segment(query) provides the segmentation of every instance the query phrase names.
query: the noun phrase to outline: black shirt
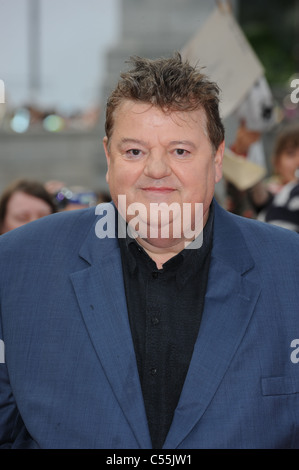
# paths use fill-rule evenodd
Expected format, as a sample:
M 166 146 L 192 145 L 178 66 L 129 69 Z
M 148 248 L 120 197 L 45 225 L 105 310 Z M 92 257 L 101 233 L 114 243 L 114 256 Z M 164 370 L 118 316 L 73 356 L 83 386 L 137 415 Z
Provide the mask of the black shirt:
M 186 376 L 200 324 L 207 282 L 212 241 L 213 210 L 211 205 L 209 219 L 204 227 L 202 247 L 195 249 L 185 249 L 163 264 L 163 269 L 157 269 L 156 264 L 132 237 L 119 238 L 129 318 L 144 401 L 153 448 L 158 449 L 162 447 L 170 427 Z

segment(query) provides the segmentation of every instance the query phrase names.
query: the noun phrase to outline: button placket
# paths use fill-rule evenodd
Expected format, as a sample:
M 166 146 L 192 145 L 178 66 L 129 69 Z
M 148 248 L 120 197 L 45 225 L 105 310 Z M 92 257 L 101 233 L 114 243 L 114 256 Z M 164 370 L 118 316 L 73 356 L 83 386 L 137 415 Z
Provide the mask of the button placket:
M 160 277 L 158 271 L 152 271 L 148 280 L 148 284 L 147 293 L 148 297 L 146 310 L 147 322 L 146 321 L 147 329 L 147 348 L 148 356 L 146 362 L 148 367 L 146 367 L 149 380 L 148 386 L 154 386 L 154 384 L 158 378 L 158 359 L 157 354 L 159 341 L 160 331 L 159 325 L 160 323 L 160 305 L 157 304 L 157 298 L 156 291 L 157 287 L 156 280 Z
M 158 315 L 154 314 L 151 317 L 151 322 L 153 326 L 157 326 L 160 322 L 160 319 L 156 316 Z

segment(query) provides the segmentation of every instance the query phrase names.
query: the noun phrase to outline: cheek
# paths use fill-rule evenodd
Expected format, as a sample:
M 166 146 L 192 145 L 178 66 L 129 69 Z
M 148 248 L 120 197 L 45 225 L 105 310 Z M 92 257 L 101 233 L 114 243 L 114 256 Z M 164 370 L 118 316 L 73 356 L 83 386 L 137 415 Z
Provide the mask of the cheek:
M 6 216 L 3 223 L 2 232 L 4 233 L 14 229 L 15 228 L 17 228 L 20 224 L 17 223 L 10 218 L 12 217 Z
M 205 191 L 206 188 L 213 186 L 216 177 L 215 173 L 215 169 L 213 165 L 208 162 L 204 165 L 202 165 L 192 169 L 185 173 L 184 178 L 184 184 L 185 188 L 189 187 L 194 192 L 200 192 Z
M 210 176 L 208 176 L 206 172 L 204 176 L 197 173 L 194 173 L 188 178 L 184 180 L 184 191 L 187 196 L 188 202 L 203 202 L 206 194 L 211 184 L 210 181 L 211 181 Z
M 111 195 L 125 194 L 133 187 L 137 177 L 135 173 L 134 168 L 112 162 L 111 161 L 107 174 L 107 179 L 110 189 Z
M 285 183 L 292 179 L 292 176 L 294 172 L 294 168 L 292 163 L 290 160 L 284 159 L 278 163 L 278 164 L 276 168 L 277 170 L 278 176 L 279 174 L 282 178 L 282 182 Z
M 283 172 L 287 171 L 291 168 L 293 167 L 293 163 L 292 159 L 286 158 L 282 158 L 278 164 L 278 167 L 279 171 Z
M 211 201 L 214 194 L 215 184 L 215 180 L 219 178 L 220 180 L 221 169 L 216 168 L 212 165 L 207 164 L 204 168 L 198 169 L 189 175 L 189 178 L 185 179 L 185 187 L 188 193 L 188 198 L 190 202 L 196 202 L 203 203 L 204 207 L 204 212 L 209 206 Z

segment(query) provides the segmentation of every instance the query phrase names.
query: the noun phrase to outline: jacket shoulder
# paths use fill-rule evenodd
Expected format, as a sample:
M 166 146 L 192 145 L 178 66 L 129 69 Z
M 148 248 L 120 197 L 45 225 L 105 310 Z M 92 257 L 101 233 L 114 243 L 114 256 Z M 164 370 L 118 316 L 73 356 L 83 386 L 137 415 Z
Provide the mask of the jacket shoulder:
M 82 239 L 96 221 L 95 208 L 90 208 L 78 210 L 61 212 L 49 215 L 37 220 L 24 225 L 0 236 L 0 255 L 5 252 L 13 250 L 13 252 L 20 251 L 24 251 L 29 246 L 43 246 L 56 244 L 59 242 L 60 245 L 68 244 L 75 239 Z
M 236 258 L 240 257 L 240 249 L 249 250 L 250 254 L 256 261 L 273 266 L 279 259 L 283 264 L 288 263 L 293 265 L 293 261 L 299 265 L 299 236 L 296 232 L 264 222 L 233 214 L 218 206 L 215 212 L 215 224 L 214 236 L 218 240 L 219 250 L 229 252 L 231 256 Z

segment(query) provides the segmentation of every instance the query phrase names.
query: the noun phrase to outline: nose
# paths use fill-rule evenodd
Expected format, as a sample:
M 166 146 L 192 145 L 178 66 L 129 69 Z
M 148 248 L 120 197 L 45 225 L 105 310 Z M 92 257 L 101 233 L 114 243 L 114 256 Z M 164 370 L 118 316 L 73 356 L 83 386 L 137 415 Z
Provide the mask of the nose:
M 151 152 L 147 157 L 144 169 L 144 174 L 149 177 L 155 179 L 160 179 L 170 175 L 171 173 L 171 168 L 167 156 L 162 152 Z

